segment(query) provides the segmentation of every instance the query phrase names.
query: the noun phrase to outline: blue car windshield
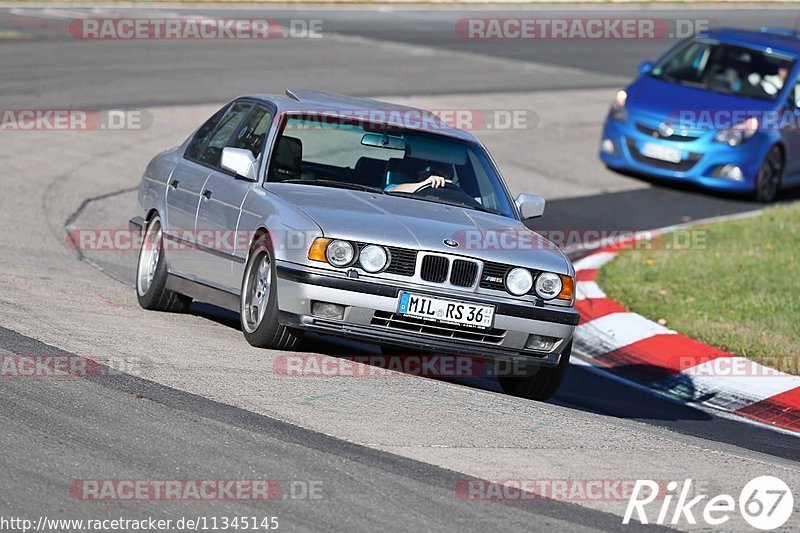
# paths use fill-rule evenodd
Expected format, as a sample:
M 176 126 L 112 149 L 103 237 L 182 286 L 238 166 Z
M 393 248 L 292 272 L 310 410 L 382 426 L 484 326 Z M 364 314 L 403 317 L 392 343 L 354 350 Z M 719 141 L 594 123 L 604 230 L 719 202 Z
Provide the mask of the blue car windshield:
M 688 41 L 674 50 L 657 63 L 651 70 L 649 75 L 669 82 L 742 97 L 766 100 L 775 100 L 783 87 L 794 63 L 792 60 L 753 49 L 709 40 L 696 39 Z
M 268 177 L 268 182 L 287 182 L 318 186 L 345 188 L 400 196 L 472 209 L 516 218 L 508 193 L 484 150 L 476 144 L 444 135 L 349 119 L 328 119 L 306 114 L 289 116 L 285 121 L 274 149 Z M 432 176 L 440 176 L 448 181 L 446 186 L 414 188 L 413 184 L 419 184 Z

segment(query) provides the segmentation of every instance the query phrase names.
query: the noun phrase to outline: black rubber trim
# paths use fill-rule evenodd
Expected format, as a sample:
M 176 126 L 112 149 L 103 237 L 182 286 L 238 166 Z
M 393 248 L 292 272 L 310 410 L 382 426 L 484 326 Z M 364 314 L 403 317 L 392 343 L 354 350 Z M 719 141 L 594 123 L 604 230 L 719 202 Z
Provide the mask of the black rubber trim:
M 135 232 L 142 233 L 144 228 L 145 222 L 143 217 L 139 216 L 135 216 L 130 218 L 128 224 L 130 231 Z
M 278 265 L 277 270 L 278 278 L 295 282 L 385 297 L 398 297 L 400 290 L 407 290 L 411 292 L 433 296 L 441 296 L 423 289 L 402 287 L 375 283 L 308 272 L 283 265 Z M 485 305 L 496 305 L 496 313 L 502 315 L 576 326 L 579 322 L 580 318 L 579 313 L 571 308 L 559 310 L 510 304 L 502 302 L 498 303 L 474 300 L 460 295 L 456 298 L 467 302 Z
M 166 287 L 170 290 L 193 298 L 198 300 L 216 305 L 232 311 L 239 312 L 239 296 L 219 288 L 208 285 L 198 281 L 188 279 L 173 273 L 168 273 Z

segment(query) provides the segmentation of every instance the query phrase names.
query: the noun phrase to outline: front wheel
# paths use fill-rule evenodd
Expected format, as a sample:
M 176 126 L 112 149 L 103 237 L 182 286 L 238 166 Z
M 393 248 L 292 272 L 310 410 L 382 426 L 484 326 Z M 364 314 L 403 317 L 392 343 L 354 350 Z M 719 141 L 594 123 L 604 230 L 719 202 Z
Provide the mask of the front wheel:
M 571 353 L 572 342 L 571 340 L 562 353 L 559 364 L 554 367 L 538 367 L 529 369 L 529 373 L 523 376 L 498 376 L 499 383 L 503 391 L 507 394 L 533 400 L 542 401 L 548 400 L 556 393 L 562 382 L 568 366 Z
M 166 289 L 167 275 L 167 269 L 164 251 L 162 225 L 158 216 L 154 216 L 147 225 L 146 231 L 139 254 L 136 277 L 136 289 L 138 302 L 143 309 L 171 312 L 184 312 L 191 303 L 191 298 Z
M 300 342 L 302 333 L 279 324 L 279 312 L 277 303 L 276 270 L 271 252 L 266 245 L 257 245 L 251 252 L 246 265 L 242 285 L 240 301 L 240 313 L 242 330 L 247 341 L 253 346 L 261 348 L 288 350 L 295 348 Z
M 755 199 L 762 203 L 770 203 L 774 201 L 780 188 L 783 171 L 783 155 L 781 149 L 775 146 L 770 149 L 762 164 L 759 169 L 756 181 Z

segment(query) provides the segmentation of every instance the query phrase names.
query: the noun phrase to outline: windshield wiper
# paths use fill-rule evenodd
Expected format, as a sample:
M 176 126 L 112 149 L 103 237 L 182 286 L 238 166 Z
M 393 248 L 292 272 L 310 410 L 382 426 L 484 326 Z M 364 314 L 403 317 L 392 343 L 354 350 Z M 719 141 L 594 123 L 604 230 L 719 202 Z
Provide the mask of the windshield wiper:
M 664 79 L 678 84 L 683 86 L 701 89 L 724 94 L 736 94 L 733 90 L 729 88 L 718 86 L 713 86 L 706 83 L 676 78 L 665 75 Z
M 394 192 L 390 189 L 386 194 L 394 196 L 399 196 L 445 205 L 456 207 L 461 207 L 497 215 L 503 215 L 500 212 L 483 206 L 479 204 L 469 204 L 461 202 L 451 202 L 432 199 L 428 197 L 421 197 L 416 195 L 415 193 L 398 191 Z
M 385 195 L 385 192 L 381 189 L 364 185 L 327 179 L 302 179 L 297 178 L 293 179 L 282 180 L 277 183 L 284 183 L 303 184 L 314 185 L 346 189 L 380 193 Z

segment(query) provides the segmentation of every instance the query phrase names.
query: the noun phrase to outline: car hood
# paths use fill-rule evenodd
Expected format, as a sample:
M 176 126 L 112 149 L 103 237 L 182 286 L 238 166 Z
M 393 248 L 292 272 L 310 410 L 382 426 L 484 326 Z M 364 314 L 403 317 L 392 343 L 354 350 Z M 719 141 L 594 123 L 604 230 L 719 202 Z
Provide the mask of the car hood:
M 472 257 L 484 260 L 571 275 L 571 263 L 557 247 L 516 220 L 474 210 L 403 197 L 300 184 L 271 184 L 269 190 L 290 202 L 309 216 L 321 227 L 326 236 L 361 242 L 368 242 L 416 250 L 433 251 Z M 460 243 L 457 247 L 446 246 L 444 241 L 449 239 Z
M 668 82 L 646 75 L 636 80 L 627 90 L 628 95 L 626 105 L 632 117 L 650 119 L 657 121 L 669 121 L 675 124 L 681 121 L 681 116 L 691 131 L 706 131 L 719 128 L 707 128 L 711 124 L 725 123 L 729 112 L 735 117 L 762 114 L 774 109 L 776 102 L 734 96 Z

